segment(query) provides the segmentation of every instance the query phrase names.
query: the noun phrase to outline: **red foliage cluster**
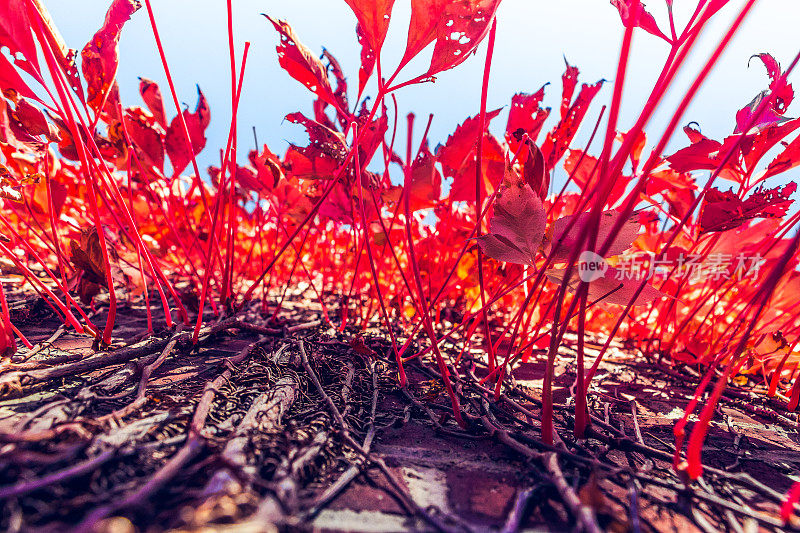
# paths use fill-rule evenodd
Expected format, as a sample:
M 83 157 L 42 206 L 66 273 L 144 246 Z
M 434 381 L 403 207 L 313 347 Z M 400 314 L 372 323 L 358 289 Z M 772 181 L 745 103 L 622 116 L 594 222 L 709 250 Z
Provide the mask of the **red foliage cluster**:
M 758 54 L 770 77 L 770 86 L 736 114 L 734 135 L 717 142 L 690 125 L 684 128 L 690 145 L 666 157 L 661 155 L 694 92 L 687 94 L 664 136 L 651 147 L 643 130 L 702 28 L 727 1 L 699 2 L 698 10 L 682 31 L 665 34 L 638 0 L 614 1 L 625 27 L 617 81 L 621 84 L 635 27 L 667 41 L 673 49 L 636 123 L 624 132 L 618 131 L 619 86 L 614 87 L 602 149 L 594 156 L 573 141 L 604 84 L 578 84 L 579 68 L 566 64 L 558 117 L 548 126 L 551 109 L 542 106 L 546 88 L 513 96 L 504 135 L 495 137 L 488 126 L 500 111 L 486 111 L 486 75 L 481 112 L 465 121 L 432 152 L 426 134 L 419 147 L 410 146 L 415 116 L 409 115 L 405 154 L 397 152 L 396 121 L 385 100 L 406 85 L 425 82 L 464 61 L 488 34 L 487 74 L 491 60 L 498 0 L 413 0 L 406 52 L 394 71 L 381 64 L 381 51 L 390 22 L 393 1 L 346 0 L 358 19 L 357 35 L 362 48 L 356 105 L 349 103 L 346 77 L 330 52 L 318 59 L 284 21 L 269 19 L 279 36 L 279 65 L 314 94 L 313 117 L 291 112 L 286 120 L 306 129 L 309 141 L 278 156 L 266 147 L 237 158 L 234 116 L 221 165 L 201 176 L 194 156 L 205 148 L 211 113 L 201 91 L 194 111 L 182 110 L 168 75 L 176 115 L 170 119 L 159 86 L 146 79 L 139 83 L 144 107 L 122 105 L 117 87 L 117 44 L 124 24 L 141 5 L 135 0 L 114 0 L 102 27 L 80 53 L 82 80 L 76 65 L 77 52 L 66 47 L 38 1 L 13 0 L 0 7 L 0 45 L 10 47 L 11 56 L 0 54 L 0 188 L 3 255 L 21 281 L 27 282 L 69 326 L 110 341 L 118 299 L 146 299 L 151 331 L 159 319 L 149 306 L 154 294 L 161 301 L 166 325 L 196 317 L 198 330 L 207 304 L 215 314 L 258 296 L 265 312 L 278 313 L 287 285 L 306 284 L 338 327 L 384 321 L 390 334 L 402 385 L 412 339 L 423 333 L 444 377 L 457 420 L 461 411 L 448 379 L 448 362 L 437 346 L 444 338 L 459 338 L 465 351 L 480 332 L 491 382 L 498 395 L 516 363 L 546 351 L 543 440 L 552 440 L 553 363 L 565 330 L 629 338 L 644 352 L 705 368 L 705 378 L 676 428 L 676 465 L 695 477 L 701 473 L 700 449 L 718 397 L 732 375 L 745 372 L 762 379 L 794 409 L 800 396 L 800 323 L 794 310 L 799 304 L 797 213 L 790 213 L 795 184 L 766 186 L 765 181 L 800 164 L 800 138 L 786 142 L 800 122 L 784 116 L 794 95 L 786 73 L 769 54 Z M 576 433 L 586 426 L 586 392 L 603 354 L 587 369 L 579 349 L 576 389 Z M 22 334 L 13 326 L 1 287 L 0 351 L 13 352 Z M 686 463 L 681 463 L 685 424 L 714 377 L 717 381 L 689 440 Z M 399 81 L 411 59 L 433 43 L 429 69 Z M 107 292 L 110 310 L 104 329 L 93 323 L 86 308 Z M 233 107 L 237 107 L 248 48 L 240 65 L 231 64 Z M 379 88 L 370 105 L 363 95 L 368 79 L 377 72 Z M 327 312 L 331 294 L 342 302 L 338 318 Z M 409 338 L 403 345 L 395 338 L 393 324 L 400 324 Z M 562 165 L 568 176 L 558 191 L 553 187 Z M 736 187 L 726 192 L 713 185 L 719 177 Z M 404 175 L 402 185 L 390 179 L 393 165 Z M 718 52 L 697 77 L 697 86 L 712 67 Z M 35 91 L 23 81 L 22 72 L 39 83 Z M 775 148 L 779 153 L 764 166 L 763 159 Z M 734 33 L 752 2 L 729 30 Z M 158 43 L 157 26 L 146 2 Z

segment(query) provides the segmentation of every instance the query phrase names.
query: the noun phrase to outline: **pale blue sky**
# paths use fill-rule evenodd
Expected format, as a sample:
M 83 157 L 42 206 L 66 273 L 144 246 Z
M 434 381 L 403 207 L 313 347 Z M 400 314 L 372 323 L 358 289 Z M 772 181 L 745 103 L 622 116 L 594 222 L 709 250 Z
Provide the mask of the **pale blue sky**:
M 581 70 L 581 81 L 613 80 L 623 28 L 616 10 L 605 0 L 504 0 L 498 14 L 498 31 L 488 97 L 489 109 L 508 105 L 514 92 L 533 92 L 549 80 L 545 103 L 557 109 L 564 56 Z M 245 40 L 252 42 L 240 108 L 240 149 L 252 147 L 251 125 L 257 128 L 259 140 L 281 154 L 289 141 L 304 141 L 303 128 L 281 121 L 285 114 L 299 110 L 311 114 L 311 94 L 279 67 L 275 51 L 277 34 L 260 12 L 289 21 L 304 44 L 319 54 L 323 45 L 339 59 L 354 89 L 356 85 L 360 51 L 354 33 L 355 17 L 343 0 L 314 0 L 274 1 L 234 0 L 236 47 L 240 55 Z M 204 166 L 218 160 L 218 148 L 224 148 L 230 114 L 230 81 L 224 0 L 151 0 L 181 101 L 194 107 L 196 82 L 209 99 L 212 116 L 207 146 L 199 162 Z M 800 48 L 796 25 L 800 17 L 800 2 L 793 0 L 761 0 L 682 121 L 697 121 L 705 134 L 719 139 L 732 132 L 735 112 L 769 84 L 763 66 L 755 60 L 748 69 L 748 58 L 755 53 L 770 52 L 786 67 Z M 434 145 L 445 140 L 459 122 L 478 111 L 485 47 L 484 42 L 476 55 L 452 71 L 441 74 L 436 83 L 406 88 L 397 93 L 401 114 L 413 110 L 423 122 L 429 112 L 435 115 L 430 137 Z M 124 105 L 139 104 L 137 76 L 152 78 L 161 84 L 169 115 L 174 113 L 144 7 L 125 27 L 121 40 L 119 78 Z M 636 32 L 620 126 L 622 130 L 633 123 L 667 53 L 667 44 L 643 32 Z M 43 0 L 70 47 L 81 48 L 101 24 L 108 0 Z M 663 107 L 673 109 L 682 94 L 744 2 L 732 0 L 710 25 Z M 403 51 L 410 12 L 409 0 L 397 0 L 383 56 L 384 65 L 395 65 Z M 583 129 L 589 130 L 602 104 L 611 100 L 610 83 L 599 95 Z M 666 32 L 668 28 L 664 0 L 649 0 L 648 7 Z M 678 24 L 696 4 L 695 0 L 674 0 Z M 431 50 L 407 68 L 410 75 L 424 71 Z M 659 114 L 652 132 L 658 132 L 669 115 Z M 505 113 L 494 121 L 498 134 L 505 125 Z M 789 108 L 789 116 L 800 115 L 800 103 Z M 796 72 L 790 78 L 800 90 L 800 75 Z M 681 132 L 671 147 L 686 143 Z

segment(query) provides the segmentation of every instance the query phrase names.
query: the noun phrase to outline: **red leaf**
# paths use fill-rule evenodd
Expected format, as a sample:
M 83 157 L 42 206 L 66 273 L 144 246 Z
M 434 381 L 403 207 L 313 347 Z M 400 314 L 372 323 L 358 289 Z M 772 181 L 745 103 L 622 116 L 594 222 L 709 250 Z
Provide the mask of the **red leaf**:
M 374 67 L 375 61 L 380 52 L 388 30 L 394 0 L 377 0 L 373 1 L 357 0 L 345 0 L 355 14 L 358 21 L 357 34 L 362 47 L 361 56 L 361 66 L 359 74 L 359 96 L 363 91 L 364 87 L 370 76 Z
M 775 111 L 775 104 L 770 103 L 765 106 L 759 115 L 755 117 L 756 112 L 764 100 L 772 96 L 769 90 L 765 90 L 760 93 L 746 106 L 738 111 L 736 115 L 736 126 L 734 133 L 751 133 L 759 131 L 762 128 L 780 123 L 787 120 Z M 749 126 L 751 126 L 747 132 L 743 130 Z
M 118 43 L 122 27 L 141 6 L 138 0 L 114 0 L 107 12 L 103 26 L 97 31 L 81 52 L 82 61 L 81 65 L 83 74 L 87 84 L 87 102 L 97 113 L 104 111 L 110 115 L 118 118 L 118 105 L 119 99 L 118 88 L 115 80 L 118 64 Z
M 25 149 L 42 150 L 46 143 L 38 136 L 45 132 L 50 140 L 58 140 L 62 137 L 56 127 L 51 127 L 46 121 L 40 111 L 21 98 L 18 102 L 16 110 L 12 110 L 5 100 L 0 97 L 0 110 L 3 114 L 0 118 L 0 138 L 4 142 L 19 148 Z
M 654 18 L 649 12 L 644 9 L 644 5 L 638 0 L 610 0 L 612 5 L 617 8 L 623 23 L 627 28 L 632 24 L 670 43 L 670 41 L 659 28 Z
M 374 69 L 377 60 L 377 56 L 367 42 L 366 38 L 359 24 L 356 29 L 357 38 L 359 43 L 361 46 L 361 53 L 360 55 L 361 63 L 359 71 L 359 98 L 362 93 Z
M 388 129 L 388 115 L 384 106 L 382 115 L 368 123 L 366 122 L 370 115 L 370 112 L 366 104 L 366 101 L 362 101 L 362 105 L 359 114 L 355 117 L 361 135 L 361 139 L 359 143 L 359 159 L 363 167 L 367 166 L 372 159 L 376 151 L 384 141 L 386 133 Z
M 750 57 L 758 57 L 764 64 L 771 81 L 769 89 L 761 92 L 746 106 L 736 113 L 736 128 L 734 133 L 751 133 L 744 131 L 748 126 L 752 129 L 760 130 L 768 126 L 777 124 L 786 120 L 783 116 L 794 97 L 792 86 L 785 79 L 781 79 L 782 73 L 780 65 L 770 54 L 763 53 Z M 755 118 L 755 112 L 762 102 L 767 98 L 771 99 L 759 116 Z
M 354 220 L 353 213 L 354 209 L 358 212 L 359 210 L 352 195 L 348 191 L 341 181 L 335 184 L 332 190 L 322 204 L 318 211 L 321 218 L 328 218 L 337 222 L 351 224 Z M 320 200 L 311 199 L 316 202 Z
M 441 185 L 442 177 L 435 165 L 436 158 L 425 145 L 413 162 L 411 168 L 411 173 L 410 204 L 412 212 L 422 209 L 433 207 L 440 200 L 441 194 Z
M 12 63 L 2 54 L 0 54 L 0 90 L 6 90 L 11 89 L 15 91 L 20 95 L 29 98 L 35 99 L 36 97 L 33 92 L 23 80 L 19 73 Z
M 11 117 L 10 119 L 11 110 L 9 105 L 4 98 L 0 98 L 0 142 L 12 145 L 16 145 L 16 142 L 14 134 L 10 124 Z
M 604 80 L 601 80 L 592 85 L 583 84 L 580 92 L 564 117 L 552 131 L 548 133 L 542 146 L 542 151 L 545 157 L 548 169 L 553 169 L 556 163 L 561 159 L 568 148 L 578 129 L 586 113 L 591 102 L 601 88 Z
M 631 146 L 631 151 L 629 156 L 633 173 L 635 176 L 639 164 L 642 152 L 646 144 L 646 137 L 645 132 L 640 130 L 637 134 Z M 618 134 L 618 140 L 623 143 L 624 143 L 630 132 Z
M 437 152 L 437 159 L 442 165 L 445 177 L 454 178 L 449 197 L 451 201 L 475 201 L 475 190 L 477 142 L 479 134 L 480 123 L 479 116 L 468 118 L 456 128 L 453 134 L 449 136 L 445 145 L 438 147 Z M 505 155 L 502 147 L 495 137 L 488 133 L 489 122 L 499 114 L 500 109 L 486 112 L 486 128 L 484 134 L 482 160 L 482 171 L 484 182 L 482 186 L 482 196 L 486 198 L 486 193 L 494 188 L 503 176 L 505 163 Z
M 774 158 L 772 162 L 768 166 L 765 174 L 764 179 L 784 172 L 800 165 L 800 136 L 797 136 L 792 142 L 785 146 L 784 150 Z
M 22 98 L 17 101 L 16 109 L 12 114 L 12 118 L 16 120 L 18 124 L 28 135 L 33 136 L 45 135 L 50 141 L 57 142 L 61 140 L 57 128 L 48 122 L 43 112 L 39 109 L 30 104 L 26 99 Z
M 477 115 L 473 117 L 469 117 L 461 124 L 456 129 L 448 138 L 444 146 L 441 146 L 437 151 L 437 155 L 445 170 L 445 176 L 451 176 L 459 170 L 469 155 L 475 152 L 480 126 L 480 116 Z M 499 114 L 500 108 L 486 113 L 486 123 L 485 138 L 489 136 L 488 130 L 489 122 Z
M 693 179 L 689 173 L 680 173 L 674 170 L 668 168 L 649 175 L 644 194 L 651 198 L 659 194 L 669 203 L 670 214 L 682 219 L 688 209 L 692 204 L 695 198 L 694 193 L 696 186 Z
M 716 169 L 718 165 L 716 160 L 722 147 L 722 143 L 708 138 L 701 134 L 699 130 L 695 129 L 689 126 L 683 127 L 692 144 L 691 145 L 676 152 L 666 158 L 669 163 L 671 168 L 682 173 L 694 170 L 707 169 Z
M 285 118 L 290 122 L 303 125 L 308 133 L 310 144 L 305 147 L 294 147 L 302 154 L 311 159 L 315 159 L 321 156 L 327 157 L 338 163 L 343 161 L 347 155 L 348 151 L 346 142 L 342 134 L 304 116 L 302 113 L 297 112 L 289 114 Z
M 519 160 L 523 167 L 523 175 L 526 182 L 537 195 L 543 199 L 547 196 L 550 182 L 550 176 L 546 168 L 543 154 L 539 148 L 529 139 L 527 143 L 527 147 L 520 152 Z
M 159 86 L 154 81 L 140 77 L 139 90 L 143 101 L 158 123 L 166 130 L 167 126 L 165 110 L 161 93 Z
M 80 241 L 70 240 L 70 245 L 71 253 L 70 260 L 73 264 L 75 268 L 83 271 L 82 279 L 89 282 L 107 287 L 106 267 L 106 263 L 96 228 L 93 227 L 89 228 L 80 228 Z M 109 251 L 114 250 L 109 247 Z
M 584 236 L 589 232 L 590 213 L 581 213 L 560 218 L 554 222 L 550 256 L 553 263 L 567 262 L 574 251 L 580 244 Z M 641 225 L 634 214 L 622 225 L 619 231 L 615 234 L 605 257 L 612 257 L 618 255 L 631 248 L 638 236 Z M 597 249 L 610 237 L 611 231 L 621 215 L 618 211 L 611 210 L 601 213 L 596 243 Z M 588 244 L 584 241 L 583 248 L 587 248 Z
M 762 157 L 768 152 L 777 144 L 800 127 L 800 118 L 783 121 L 779 124 L 768 125 L 760 129 L 757 134 L 746 136 L 740 145 L 740 149 L 744 166 L 749 171 L 754 171 Z M 766 179 L 767 175 L 766 174 L 758 179 L 762 180 Z
M 597 301 L 607 303 L 627 306 L 632 299 L 643 280 L 637 279 L 630 279 L 625 272 L 609 266 L 603 276 L 588 283 L 588 299 L 590 303 Z M 646 283 L 632 305 L 642 305 L 660 298 L 665 294 Z M 549 269 L 545 272 L 550 282 L 560 285 L 566 273 L 566 269 Z M 577 272 L 577 268 L 573 268 L 570 279 L 567 286 L 570 291 L 575 292 L 581 281 Z
M 67 79 L 69 85 L 82 102 L 85 102 L 84 91 L 76 63 L 77 51 L 67 47 L 48 13 L 42 4 L 41 0 L 34 0 L 27 2 L 28 14 L 34 24 L 42 23 L 40 27 L 44 38 L 53 52 L 57 62 L 62 69 Z M 36 79 L 41 84 L 45 83 L 39 71 L 36 57 L 26 56 L 27 60 L 15 60 L 15 64 Z M 27 3 L 13 0 L 2 4 L 16 9 L 20 3 Z M 0 12 L 0 20 L 6 20 L 5 15 Z
M 505 138 L 512 153 L 516 153 L 523 134 L 527 134 L 533 141 L 537 138 L 544 121 L 549 115 L 551 108 L 542 108 L 540 104 L 544 94 L 544 85 L 540 90 L 533 94 L 518 93 L 512 97 L 506 129 Z
M 790 183 L 784 186 L 771 189 L 758 189 L 751 196 L 744 200 L 739 199 L 732 191 L 722 192 L 715 188 L 710 189 L 705 195 L 704 202 L 700 215 L 700 228 L 702 233 L 730 230 L 739 226 L 748 220 L 755 218 L 778 218 L 783 217 L 793 201 L 789 197 L 796 191 L 797 187 L 795 183 Z
M 454 67 L 464 61 L 485 36 L 501 0 L 412 0 L 412 13 L 406 50 L 400 66 L 403 66 L 432 42 L 436 40 L 432 58 L 427 74 L 431 76 Z
M 358 189 L 339 181 L 319 209 L 320 217 L 329 218 L 335 221 L 350 224 L 355 220 L 361 218 L 360 199 L 358 195 Z M 362 175 L 365 210 L 368 223 L 376 219 L 380 211 L 373 200 L 372 194 L 368 189 L 375 189 L 374 174 L 365 171 Z
M 49 132 L 48 124 L 43 112 L 30 104 L 25 98 L 18 100 L 13 116 L 18 121 L 30 135 L 41 135 Z
M 683 130 L 689 139 L 692 144 L 693 144 L 701 140 L 707 138 L 700 132 L 698 123 L 691 123 L 683 128 Z M 697 126 L 698 130 L 692 127 L 693 124 Z
M 159 173 L 163 173 L 163 169 L 165 158 L 163 137 L 163 131 L 160 126 L 154 122 L 154 117 L 150 116 L 140 107 L 130 107 L 125 110 L 125 127 L 129 137 L 135 148 L 139 159 L 145 168 L 155 166 Z
M 314 114 L 314 120 L 327 127 L 336 131 L 337 127 L 326 111 L 328 104 L 324 101 L 318 98 L 314 100 L 312 105 Z
M 664 193 L 663 195 L 669 206 L 669 213 L 677 218 L 682 219 L 687 213 L 690 208 L 694 205 L 695 197 L 694 188 L 688 188 L 686 189 L 674 189 Z
M 304 85 L 321 99 L 334 107 L 338 107 L 338 103 L 335 97 L 325 68 L 319 59 L 306 47 L 298 40 L 294 32 L 288 23 L 266 16 L 280 34 L 280 42 L 276 49 L 278 54 L 280 66 L 289 73 L 289 75 Z
M 4 0 L 0 5 L 0 48 L 8 46 L 12 56 L 19 53 L 38 70 L 38 60 L 35 43 L 31 29 L 32 24 L 29 18 L 25 0 Z
M 793 100 L 794 96 L 792 85 L 788 83 L 786 79 L 781 80 L 780 78 L 783 74 L 779 63 L 769 53 L 762 53 L 752 57 L 758 57 L 764 64 L 771 81 L 769 88 L 776 95 L 775 110 L 782 115 L 786 110 Z
M 506 158 L 504 149 L 497 139 L 488 133 L 484 139 L 481 161 L 481 197 L 485 198 L 492 193 L 503 178 Z M 449 201 L 467 201 L 474 204 L 476 192 L 476 180 L 477 150 L 473 149 L 464 160 L 460 168 L 454 173 L 450 167 L 443 165 L 446 176 L 452 176 L 453 180 L 449 195 Z
M 256 171 L 248 166 L 242 166 L 236 165 L 235 178 L 237 193 L 245 197 L 249 191 L 258 190 L 260 185 L 257 180 Z M 219 187 L 219 182 L 221 171 L 219 167 L 213 166 L 208 166 L 208 172 L 215 187 Z
M 447 4 L 449 0 L 411 0 L 412 11 L 406 47 L 401 66 L 405 64 L 418 54 L 428 45 L 436 39 L 437 35 L 437 29 Z
M 564 57 L 566 68 L 562 76 L 562 97 L 560 107 L 560 119 L 563 120 L 566 116 L 569 110 L 570 104 L 572 101 L 573 93 L 578 81 L 579 72 L 578 68 L 569 64 Z
M 210 121 L 210 111 L 204 96 L 198 86 L 198 101 L 194 113 L 190 113 L 187 109 L 182 112 L 188 130 L 191 143 L 187 139 L 178 116 L 173 119 L 166 133 L 165 142 L 166 150 L 173 167 L 173 174 L 177 175 L 184 170 L 191 160 L 193 156 L 201 152 L 206 143 L 205 131 Z
M 76 161 L 79 159 L 75 142 L 66 124 L 60 118 L 51 116 L 50 118 L 52 119 L 58 129 L 61 140 L 58 144 L 59 151 L 64 158 Z M 86 136 L 82 130 L 79 131 L 84 141 L 86 141 Z M 2 105 L 2 100 L 0 100 L 0 108 Z
M 290 146 L 284 157 L 283 166 L 287 174 L 297 178 L 324 179 L 331 179 L 339 166 L 339 162 L 324 154 L 320 153 L 309 156 L 304 153 L 305 147 Z
M 328 60 L 328 68 L 333 75 L 336 81 L 336 88 L 334 92 L 334 96 L 338 102 L 337 113 L 340 123 L 343 127 L 347 125 L 350 117 L 341 115 L 340 111 L 347 113 L 349 109 L 347 94 L 347 82 L 341 67 L 337 59 L 325 48 L 322 55 Z
M 278 185 L 272 192 L 276 200 L 276 207 L 279 213 L 285 213 L 293 224 L 300 224 L 313 208 L 313 204 L 309 198 L 299 190 L 297 180 L 287 179 L 281 181 Z
M 597 158 L 585 154 L 579 150 L 570 150 L 568 157 L 564 162 L 564 168 L 568 174 L 572 176 L 575 183 L 582 191 L 599 191 L 601 187 L 605 185 L 600 178 L 600 170 Z M 617 203 L 624 194 L 629 181 L 629 177 L 620 175 L 615 180 L 606 203 L 609 207 Z
M 66 186 L 55 180 L 50 180 L 51 194 L 51 202 L 53 207 L 52 211 L 55 216 L 59 216 L 64 205 L 68 197 L 68 190 Z M 49 211 L 49 205 L 46 211 L 43 208 L 42 213 Z
M 547 214 L 540 199 L 525 182 L 512 176 L 508 173 L 498 193 L 494 207 L 494 213 L 489 223 L 489 234 L 481 236 L 476 239 L 483 252 L 496 260 L 519 264 L 534 265 L 536 253 L 540 250 L 545 232 Z
M 370 46 L 375 53 L 379 54 L 388 30 L 394 0 L 374 0 L 370 1 L 360 0 L 344 0 L 354 12 L 361 28 Z
M 707 169 L 712 170 L 717 168 L 718 164 L 712 156 L 716 157 L 722 144 L 717 141 L 705 138 L 665 158 L 669 161 L 671 168 L 678 172 L 689 172 L 693 170 Z
M 433 75 L 452 68 L 465 61 L 468 56 L 478 45 L 488 32 L 492 20 L 501 0 L 460 0 L 447 3 L 437 33 L 437 38 L 428 74 Z
M 257 184 L 252 187 L 255 190 L 273 190 L 285 176 L 279 159 L 265 144 L 260 155 L 254 150 L 250 151 L 249 156 L 249 161 L 256 171 L 256 176 Z

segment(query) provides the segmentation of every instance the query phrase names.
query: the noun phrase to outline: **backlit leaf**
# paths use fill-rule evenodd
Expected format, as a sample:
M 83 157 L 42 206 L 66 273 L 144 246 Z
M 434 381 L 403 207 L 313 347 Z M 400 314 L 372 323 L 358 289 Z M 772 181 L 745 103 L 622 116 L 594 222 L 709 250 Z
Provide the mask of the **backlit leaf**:
M 359 94 L 361 94 L 373 70 L 376 59 L 379 55 L 389 27 L 394 0 L 345 0 L 355 14 L 358 21 L 357 33 L 361 47 L 361 66 L 359 74 Z
M 790 197 L 796 190 L 798 186 L 794 183 L 790 183 L 784 186 L 771 189 L 759 189 L 754 192 L 747 199 L 742 200 L 731 191 L 723 192 L 715 188 L 710 189 L 706 194 L 700 216 L 700 228 L 703 233 L 718 231 L 726 231 L 739 226 L 748 220 L 755 218 L 779 218 L 785 215 L 792 202 Z
M 617 8 L 623 23 L 627 28 L 632 24 L 650 33 L 667 41 L 670 41 L 659 28 L 654 18 L 644 7 L 640 0 L 610 0 L 612 5 Z
M 551 256 L 554 263 L 569 261 L 571 255 L 583 239 L 583 250 L 587 248 L 587 242 L 582 237 L 589 233 L 591 218 L 590 213 L 582 213 L 575 215 L 570 215 L 560 218 L 553 223 L 553 235 L 551 243 Z M 607 251 L 603 256 L 610 257 L 618 255 L 631 248 L 634 241 L 638 238 L 641 226 L 636 215 L 632 215 L 622 225 L 613 238 Z M 601 213 L 596 242 L 596 250 L 605 243 L 611 234 L 611 231 L 618 222 L 621 216 L 620 212 L 612 210 Z
M 782 79 L 782 73 L 780 65 L 770 54 L 763 53 L 752 57 L 758 57 L 766 68 L 771 81 L 769 89 L 761 92 L 746 106 L 736 113 L 736 128 L 734 133 L 751 133 L 744 130 L 759 130 L 767 126 L 781 123 L 786 120 L 783 116 L 795 96 L 791 84 L 787 83 L 786 79 Z M 770 99 L 758 116 L 754 116 L 759 107 L 765 99 Z
M 107 12 L 103 26 L 97 31 L 81 52 L 81 64 L 83 75 L 87 82 L 87 103 L 97 112 L 104 112 L 116 117 L 119 95 L 116 79 L 118 64 L 118 44 L 122 27 L 141 6 L 139 0 L 114 0 Z
M 516 153 L 523 135 L 527 134 L 534 142 L 538 136 L 544 121 L 549 116 L 550 108 L 544 108 L 540 105 L 544 94 L 544 86 L 534 94 L 518 93 L 512 97 L 505 134 L 505 138 L 512 153 Z
M 150 112 L 158 123 L 166 130 L 167 126 L 166 117 L 163 101 L 160 89 L 156 83 L 148 79 L 140 77 L 139 89 L 142 99 Z
M 541 148 L 544 155 L 548 169 L 552 169 L 568 149 L 586 113 L 591 102 L 601 88 L 604 80 L 601 80 L 592 85 L 583 84 L 579 93 L 575 100 L 569 107 L 565 115 L 552 131 L 548 133 Z M 571 95 L 571 89 L 565 85 L 564 89 Z M 568 70 L 575 67 L 567 66 Z
M 534 259 L 541 246 L 545 231 L 546 213 L 540 199 L 523 180 L 514 178 L 509 172 L 509 179 L 505 181 L 498 192 L 494 206 L 494 213 L 489 222 L 489 233 L 476 239 L 483 252 L 497 260 L 520 264 L 534 265 Z
M 436 41 L 430 66 L 426 74 L 431 76 L 454 67 L 464 61 L 486 35 L 501 0 L 412 0 L 412 12 L 407 44 L 402 66 L 424 49 L 431 42 Z
M 167 130 L 165 140 L 165 148 L 173 167 L 173 174 L 177 175 L 184 170 L 191 160 L 193 155 L 200 153 L 205 146 L 206 142 L 205 131 L 210 121 L 210 111 L 203 93 L 198 86 L 198 101 L 194 112 L 190 113 L 187 109 L 182 112 L 187 128 L 191 142 L 187 139 L 179 117 L 175 116 Z
M 280 35 L 280 42 L 276 48 L 280 66 L 289 73 L 289 75 L 301 83 L 323 100 L 329 104 L 336 107 L 338 104 L 328 78 L 326 69 L 318 58 L 305 46 L 299 41 L 290 25 L 283 21 L 273 19 L 267 15 L 267 18 L 273 25 Z

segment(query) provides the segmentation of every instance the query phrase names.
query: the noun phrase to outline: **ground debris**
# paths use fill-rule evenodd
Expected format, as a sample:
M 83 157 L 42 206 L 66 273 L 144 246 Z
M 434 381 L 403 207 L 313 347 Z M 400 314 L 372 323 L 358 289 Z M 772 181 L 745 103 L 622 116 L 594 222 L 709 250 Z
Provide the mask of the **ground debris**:
M 279 328 L 251 312 L 210 321 L 196 347 L 186 341 L 189 330 L 162 331 L 149 338 L 135 337 L 106 352 L 94 353 L 90 342 L 69 332 L 40 331 L 36 350 L 0 367 L 0 378 L 13 376 L 19 387 L 5 389 L 6 398 L 0 401 L 0 529 L 6 531 L 284 531 L 305 530 L 354 531 L 514 531 L 539 527 L 599 531 L 792 530 L 778 519 L 778 506 L 800 463 L 800 439 L 795 415 L 761 407 L 763 394 L 744 402 L 742 389 L 726 396 L 705 450 L 706 476 L 689 486 L 672 470 L 671 427 L 693 389 L 688 376 L 644 362 L 620 345 L 603 364 L 590 394 L 591 427 L 585 440 L 572 437 L 574 362 L 567 346 L 556 367 L 557 447 L 541 445 L 539 363 L 530 360 L 498 402 L 474 377 L 486 371 L 475 354 L 463 358 L 454 379 L 469 428 L 456 425 L 439 376 L 425 356 L 408 366 L 409 387 L 400 390 L 388 343 L 380 331 L 348 332 L 322 323 L 316 312 L 291 305 Z

